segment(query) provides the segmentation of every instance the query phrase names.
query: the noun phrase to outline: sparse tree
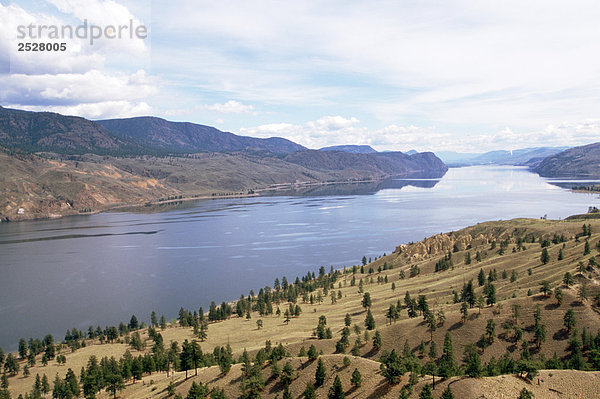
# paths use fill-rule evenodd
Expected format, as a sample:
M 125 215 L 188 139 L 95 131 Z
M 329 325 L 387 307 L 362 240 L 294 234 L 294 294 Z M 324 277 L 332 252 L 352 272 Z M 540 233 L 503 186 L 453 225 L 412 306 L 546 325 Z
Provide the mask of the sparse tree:
M 576 321 L 574 313 L 572 309 L 568 309 L 563 318 L 563 324 L 567 330 L 568 331 L 566 332 L 570 334 L 572 330 L 575 326 L 576 325 Z
M 562 290 L 560 287 L 556 287 L 554 291 L 554 295 L 557 302 L 557 306 L 561 306 L 562 303 L 564 298 Z
M 323 362 L 321 358 L 318 361 L 317 368 L 315 374 L 315 386 L 317 387 L 322 386 L 324 382 L 326 377 L 326 370 Z
M 542 251 L 540 258 L 541 261 L 544 265 L 548 263 L 550 259 L 550 257 L 547 248 L 543 248 Z
M 329 390 L 328 395 L 328 399 L 344 399 L 345 395 L 341 381 L 338 374 L 337 376 L 336 374 L 333 385 Z
M 563 278 L 563 282 L 566 287 L 569 287 L 574 284 L 574 279 L 571 273 L 570 272 L 566 272 Z

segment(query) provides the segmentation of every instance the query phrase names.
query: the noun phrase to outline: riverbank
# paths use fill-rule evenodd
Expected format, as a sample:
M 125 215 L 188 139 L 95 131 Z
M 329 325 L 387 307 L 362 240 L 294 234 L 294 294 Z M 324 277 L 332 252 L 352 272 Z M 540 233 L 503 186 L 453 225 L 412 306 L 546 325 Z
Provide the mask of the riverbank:
M 140 210 L 155 206 L 174 204 L 199 200 L 231 199 L 257 197 L 270 193 L 314 187 L 333 185 L 352 184 L 361 184 L 379 182 L 394 176 L 384 176 L 379 178 L 359 179 L 355 180 L 291 182 L 274 184 L 266 187 L 251 189 L 246 192 L 221 192 L 190 194 L 185 195 L 179 194 L 170 195 L 165 199 L 162 197 L 158 199 L 134 202 L 109 204 L 96 209 L 91 209 L 79 210 L 75 209 L 67 203 L 50 212 L 44 213 L 39 213 L 27 212 L 22 208 L 17 209 L 16 214 L 10 217 L 4 215 L 0 215 L 0 223 L 17 222 L 32 220 L 56 219 L 68 216 L 89 215 L 95 215 L 103 212 L 122 211 L 127 209 Z

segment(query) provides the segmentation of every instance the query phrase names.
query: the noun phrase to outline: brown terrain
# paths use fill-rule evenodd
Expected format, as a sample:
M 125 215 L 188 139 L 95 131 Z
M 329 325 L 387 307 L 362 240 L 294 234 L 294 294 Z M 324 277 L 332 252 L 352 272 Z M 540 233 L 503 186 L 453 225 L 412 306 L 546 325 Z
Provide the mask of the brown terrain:
M 511 331 L 503 330 L 502 323 L 514 319 L 513 310 L 516 304 L 520 306 L 517 324 L 523 331 L 523 340 L 529 341 L 532 355 L 542 369 L 532 380 L 515 374 L 473 378 L 459 376 L 437 381 L 433 397 L 438 398 L 449 383 L 455 398 L 517 398 L 521 389 L 526 388 L 537 398 L 600 398 L 600 371 L 543 370 L 543 360 L 555 355 L 566 362 L 570 359 L 569 337 L 563 324 L 563 316 L 568 309 L 574 311 L 578 333 L 585 330 L 595 336 L 600 328 L 600 316 L 596 295 L 600 292 L 598 267 L 587 268 L 582 274 L 578 263 L 600 258 L 597 246 L 600 236 L 600 220 L 588 219 L 592 232 L 589 242 L 591 253 L 584 255 L 585 238 L 582 234 L 582 218 L 572 218 L 564 221 L 522 219 L 482 223 L 459 231 L 435 235 L 417 243 L 398 246 L 393 253 L 375 260 L 365 267 L 365 273 L 352 274 L 351 267 L 341 271 L 333 289 L 342 295 L 334 304 L 326 294 L 322 303 L 304 303 L 301 296 L 297 300 L 303 312 L 286 324 L 283 315 L 261 316 L 256 312 L 251 312 L 251 318 L 234 316 L 224 321 L 209 324 L 207 340 L 200 342 L 190 327 L 181 327 L 175 319 L 161 333 L 167 348 L 171 341 L 197 340 L 205 353 L 210 353 L 215 346 L 230 344 L 236 360 L 246 349 L 251 357 L 270 340 L 274 346 L 282 343 L 290 357 L 279 361 L 280 368 L 289 360 L 294 369 L 294 379 L 288 388 L 293 398 L 300 398 L 308 382 L 313 382 L 317 363 L 297 354 L 313 344 L 320 351 L 327 371 L 325 385 L 316 389 L 317 397 L 326 397 L 336 375 L 340 377 L 347 398 L 397 398 L 410 377 L 406 373 L 397 384 L 388 383 L 381 373 L 379 359 L 384 352 L 394 349 L 401 354 L 406 343 L 422 363 L 427 362 L 431 337 L 436 344 L 440 355 L 446 332 L 452 335 L 455 357 L 460 365 L 466 345 L 476 343 L 485 332 L 487 321 L 492 318 L 496 324 L 496 336 L 491 345 L 478 349 L 483 364 L 507 354 L 516 361 L 520 358 L 521 343 L 515 343 Z M 241 392 L 241 364 L 235 364 L 226 376 L 215 366 L 190 370 L 188 380 L 183 371 L 173 373 L 155 372 L 134 383 L 130 379 L 118 396 L 135 398 L 168 397 L 166 389 L 171 381 L 184 398 L 194 380 L 223 389 L 228 398 L 238 398 Z M 64 366 L 53 360 L 45 367 L 39 360 L 30 370 L 31 376 L 18 375 L 9 377 L 9 388 L 14 398 L 30 391 L 36 374 L 46 374 L 52 383 L 56 374 L 63 377 L 69 367 L 78 374 L 90 355 L 120 357 L 128 349 L 135 355 L 149 352 L 152 345 L 144 328 L 141 336 L 146 342 L 145 349 L 138 351 L 123 343 L 101 344 L 96 340 L 86 340 L 87 346 L 72 352 L 65 346 L 61 350 L 67 360 Z M 378 350 L 373 347 L 371 330 L 369 341 L 362 340 L 359 356 L 335 353 L 335 345 L 344 326 L 344 315 L 349 314 L 352 320 L 350 348 L 355 340 L 354 324 L 359 326 L 362 337 L 366 312 L 361 303 L 363 296 L 358 287 L 360 279 L 372 299 L 371 310 L 382 338 L 382 348 Z M 460 303 L 453 302 L 453 291 L 460 291 L 466 281 L 473 280 L 477 297 L 484 289 L 477 284 L 478 272 L 483 269 L 486 277 L 495 268 L 498 278 L 495 282 L 497 303 L 468 309 L 467 321 L 461 320 Z M 425 294 L 431 309 L 436 313 L 443 309 L 446 319 L 432 334 L 422 317 L 409 318 L 404 307 L 398 320 L 390 324 L 385 315 L 389 305 L 403 299 L 407 290 L 413 298 Z M 266 383 L 260 395 L 265 398 L 281 397 L 283 388 L 278 378 L 272 378 L 268 362 L 262 372 Z M 538 305 L 547 331 L 546 339 L 538 351 L 533 340 L 533 313 Z M 540 240 L 553 238 L 555 234 L 564 236 L 565 243 L 550 244 L 548 248 L 550 259 L 546 265 L 540 261 Z M 320 315 L 326 316 L 333 339 L 316 339 L 314 333 Z M 542 281 L 547 281 L 552 289 L 561 286 L 565 298 L 560 306 L 552 295 L 545 296 L 540 290 Z M 435 272 L 434 266 L 449 250 L 452 254 L 453 264 L 448 270 Z M 423 386 L 432 382 L 432 376 L 422 375 L 413 387 L 411 398 L 417 398 Z M 355 368 L 361 372 L 363 384 L 360 388 L 351 388 L 350 377 Z M 574 275 L 574 284 L 568 287 L 561 282 L 566 271 Z M 420 268 L 419 275 L 410 278 L 410 268 Z M 426 353 L 420 354 L 418 348 L 423 341 Z M 582 286 L 586 287 L 587 299 L 580 295 Z M 472 264 L 466 264 L 467 251 L 471 254 Z M 519 239 L 525 239 L 524 248 L 518 249 Z M 263 328 L 257 328 L 257 319 L 263 320 Z M 279 306 L 283 311 L 289 305 L 282 302 Z M 562 248 L 563 260 L 556 260 Z M 112 397 L 104 391 L 99 397 Z M 474 259 L 478 251 L 482 261 Z M 349 366 L 344 365 L 345 356 L 350 362 Z M 119 341 L 129 340 L 128 336 L 122 336 Z M 504 254 L 499 251 L 504 240 Z M 350 285 L 354 275 L 357 285 Z M 511 282 L 513 271 L 516 278 Z

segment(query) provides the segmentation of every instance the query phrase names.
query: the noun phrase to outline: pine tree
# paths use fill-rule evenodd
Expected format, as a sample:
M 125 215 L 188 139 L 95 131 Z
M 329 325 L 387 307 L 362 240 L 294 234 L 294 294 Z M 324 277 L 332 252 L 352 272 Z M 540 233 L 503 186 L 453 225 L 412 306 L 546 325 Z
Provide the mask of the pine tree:
M 362 303 L 363 308 L 367 309 L 370 308 L 372 304 L 371 297 L 369 292 L 365 292 L 363 296 Z
M 344 391 L 343 388 L 339 375 L 336 375 L 333 386 L 329 389 L 328 395 L 328 399 L 344 399 L 345 397 Z
M 570 334 L 571 330 L 575 327 L 576 323 L 575 317 L 574 313 L 572 309 L 568 309 L 563 318 L 563 323 L 567 330 L 567 333 Z
M 322 386 L 324 382 L 326 377 L 326 370 L 323 362 L 321 358 L 318 361 L 317 368 L 315 374 L 315 386 L 317 387 Z
M 590 252 L 590 247 L 589 240 L 586 239 L 584 247 L 584 250 L 583 255 L 588 255 Z
M 481 374 L 481 360 L 477 348 L 472 344 L 470 344 L 465 347 L 463 362 L 465 363 L 465 373 L 471 377 L 479 377 Z
M 446 332 L 444 340 L 442 355 L 439 362 L 439 375 L 444 378 L 447 378 L 454 375 L 456 371 L 457 367 L 456 361 L 454 357 L 453 349 L 452 338 L 449 332 Z
M 485 282 L 485 275 L 483 269 L 480 269 L 478 276 L 478 282 L 479 286 L 483 286 Z
M 380 331 L 376 331 L 374 335 L 373 342 L 373 349 L 377 351 L 382 347 L 382 338 L 380 333 L 378 332 Z
M 554 291 L 554 295 L 557 302 L 557 307 L 561 306 L 562 303 L 564 298 L 562 290 L 560 287 L 556 287 Z
M 351 317 L 349 313 L 346 313 L 345 320 L 345 326 L 349 327 L 351 324 Z
M 433 399 L 433 396 L 431 388 L 428 384 L 425 384 L 420 394 L 419 395 L 419 399 Z
M 18 349 L 19 356 L 21 359 L 25 359 L 27 356 L 27 341 L 26 343 L 25 339 L 22 338 L 19 340 Z
M 372 314 L 370 308 L 367 313 L 367 315 L 365 319 L 365 326 L 367 330 L 374 330 L 375 328 L 375 320 Z
M 303 393 L 303 398 L 306 399 L 314 399 L 316 398 L 315 387 L 312 383 L 308 382 L 306 385 L 306 387 Z
M 361 374 L 357 368 L 356 367 L 352 374 L 351 378 L 351 382 L 352 386 L 356 389 L 361 387 L 362 382 L 362 378 Z
M 454 399 L 454 396 L 450 387 L 451 386 L 447 386 L 447 387 L 443 392 L 440 398 L 441 399 Z
M 550 257 L 547 248 L 543 248 L 540 258 L 541 261 L 544 265 L 548 263 L 550 259 Z

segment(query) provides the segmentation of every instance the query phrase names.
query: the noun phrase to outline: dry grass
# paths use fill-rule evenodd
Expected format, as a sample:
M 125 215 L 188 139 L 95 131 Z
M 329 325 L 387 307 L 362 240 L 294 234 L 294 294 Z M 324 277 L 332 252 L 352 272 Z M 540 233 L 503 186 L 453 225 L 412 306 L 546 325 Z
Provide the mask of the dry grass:
M 590 240 L 592 251 L 590 255 L 583 256 L 584 240 L 575 243 L 574 236 L 581 232 L 582 221 L 551 221 L 518 219 L 511 221 L 483 223 L 457 232 L 432 237 L 377 260 L 370 264 L 376 271 L 371 275 L 357 273 L 357 286 L 351 287 L 352 274 L 345 274 L 335 285 L 335 291 L 342 291 L 342 297 L 333 305 L 328 295 L 322 304 L 299 303 L 303 312 L 286 326 L 282 317 L 272 316 L 262 317 L 253 312 L 251 320 L 235 317 L 209 326 L 208 339 L 200 344 L 203 350 L 210 353 L 215 346 L 230 344 L 237 357 L 245 347 L 251 354 L 263 346 L 267 339 L 275 345 L 281 342 L 294 357 L 303 345 L 307 349 L 312 344 L 325 353 L 329 375 L 340 374 L 344 387 L 350 389 L 349 375 L 356 366 L 363 375 L 363 387 L 355 392 L 348 392 L 348 397 L 397 397 L 400 388 L 388 386 L 377 372 L 379 353 L 372 350 L 372 342 L 367 342 L 361 349 L 362 358 L 353 358 L 349 371 L 340 366 L 343 356 L 333 354 L 336 342 L 344 325 L 344 316 L 349 312 L 353 324 L 358 324 L 362 329 L 366 312 L 361 305 L 362 294 L 358 292 L 358 279 L 363 278 L 365 291 L 371 294 L 373 305 L 371 309 L 383 338 L 383 348 L 401 350 L 406 339 L 411 348 L 416 348 L 422 340 L 428 344 L 430 333 L 422 318 L 409 319 L 404 309 L 398 322 L 387 325 L 385 313 L 390 304 L 403 299 L 407 290 L 413 296 L 426 295 L 431 308 L 445 310 L 446 324 L 434 332 L 433 337 L 440 352 L 446 330 L 452 333 L 456 357 L 460 360 L 465 345 L 476 342 L 484 331 L 488 319 L 495 319 L 497 336 L 503 333 L 501 324 L 511 317 L 513 303 L 522 306 L 518 323 L 524 330 L 524 338 L 532 342 L 533 310 L 540 304 L 543 322 L 547 328 L 547 338 L 539 353 L 549 357 L 555 352 L 561 357 L 566 356 L 567 340 L 564 335 L 562 319 L 567 308 L 575 311 L 579 332 L 584 328 L 595 334 L 600 327 L 600 316 L 591 299 L 599 291 L 597 270 L 591 271 L 591 279 L 583 278 L 587 283 L 590 300 L 582 304 L 577 301 L 577 286 L 564 290 L 565 300 L 561 307 L 556 307 L 554 298 L 545 298 L 539 293 L 540 281 L 547 280 L 553 289 L 559 285 L 565 272 L 576 273 L 578 263 L 598 254 L 596 247 L 600 234 L 593 234 Z M 464 324 L 460 320 L 459 305 L 453 303 L 452 290 L 460 291 L 464 282 L 473 279 L 479 296 L 483 287 L 477 287 L 477 274 L 481 268 L 486 274 L 495 267 L 498 277 L 496 282 L 498 305 L 481 309 L 471 308 L 469 320 Z M 512 397 L 527 383 L 511 375 L 491 378 L 451 380 L 453 388 L 462 394 L 457 397 Z M 518 228 L 521 234 L 530 233 L 548 238 L 555 232 L 567 236 L 563 261 L 556 261 L 561 244 L 553 245 L 549 248 L 551 260 L 547 265 L 540 264 L 540 242 L 524 244 L 528 249 L 512 253 L 513 241 L 503 256 L 490 249 L 489 240 L 509 237 Z M 600 374 L 569 371 L 554 371 L 540 373 L 541 384 L 527 389 L 544 398 L 550 388 L 565 392 L 566 397 L 583 397 L 581 381 L 594 381 Z M 78 373 L 90 354 L 119 356 L 126 350 L 126 345 L 107 344 L 90 346 L 67 355 L 67 365 L 61 366 L 33 367 L 32 375 L 46 373 L 52 381 L 56 372 L 64 373 L 69 366 Z M 164 373 L 156 373 L 122 391 L 121 397 L 163 397 L 168 381 Z M 224 387 L 230 398 L 239 396 L 239 368 L 235 365 L 229 375 L 221 378 L 216 367 L 199 370 L 199 380 Z M 466 249 L 453 253 L 454 268 L 443 272 L 433 273 L 436 261 L 465 237 L 477 245 L 470 249 L 473 261 L 469 266 L 464 263 Z M 301 359 L 289 359 L 298 370 L 298 379 L 290 386 L 294 398 L 298 397 L 308 381 L 314 378 L 314 366 Z M 482 354 L 482 361 L 501 356 L 509 349 L 517 359 L 519 350 L 510 339 L 499 336 Z M 170 327 L 161 332 L 167 345 L 171 340 L 180 341 L 194 339 L 192 328 Z M 335 337 L 330 340 L 316 340 L 312 334 L 320 315 L 325 315 Z M 20 376 L 10 378 L 10 389 L 14 396 L 29 390 L 34 381 L 31 377 L 24 379 Z M 192 380 L 182 381 L 182 373 L 176 373 L 173 382 L 180 383 L 177 390 L 185 394 Z M 273 397 L 281 391 L 273 381 L 265 389 L 263 397 Z M 409 265 L 419 265 L 421 275 L 409 279 Z M 488 252 L 481 263 L 475 261 L 475 251 Z M 600 232 L 600 221 L 590 220 L 593 232 Z M 377 284 L 377 276 L 388 278 L 388 284 Z M 506 383 L 515 389 L 498 391 L 498 387 Z M 385 262 L 394 269 L 377 272 Z M 514 269 L 519 279 L 511 283 L 509 278 Z M 259 330 L 255 323 L 260 317 L 265 326 Z M 405 271 L 406 279 L 400 279 L 400 270 Z M 283 303 L 279 305 L 283 313 L 288 304 Z M 508 278 L 502 279 L 502 271 L 507 271 Z M 419 393 L 424 380 L 414 390 Z M 355 337 L 353 332 L 349 341 L 353 344 Z M 327 393 L 327 389 L 321 389 L 321 397 Z M 441 394 L 441 389 L 436 389 L 436 395 Z M 474 396 L 477 391 L 485 396 Z M 528 289 L 534 293 L 527 297 Z

